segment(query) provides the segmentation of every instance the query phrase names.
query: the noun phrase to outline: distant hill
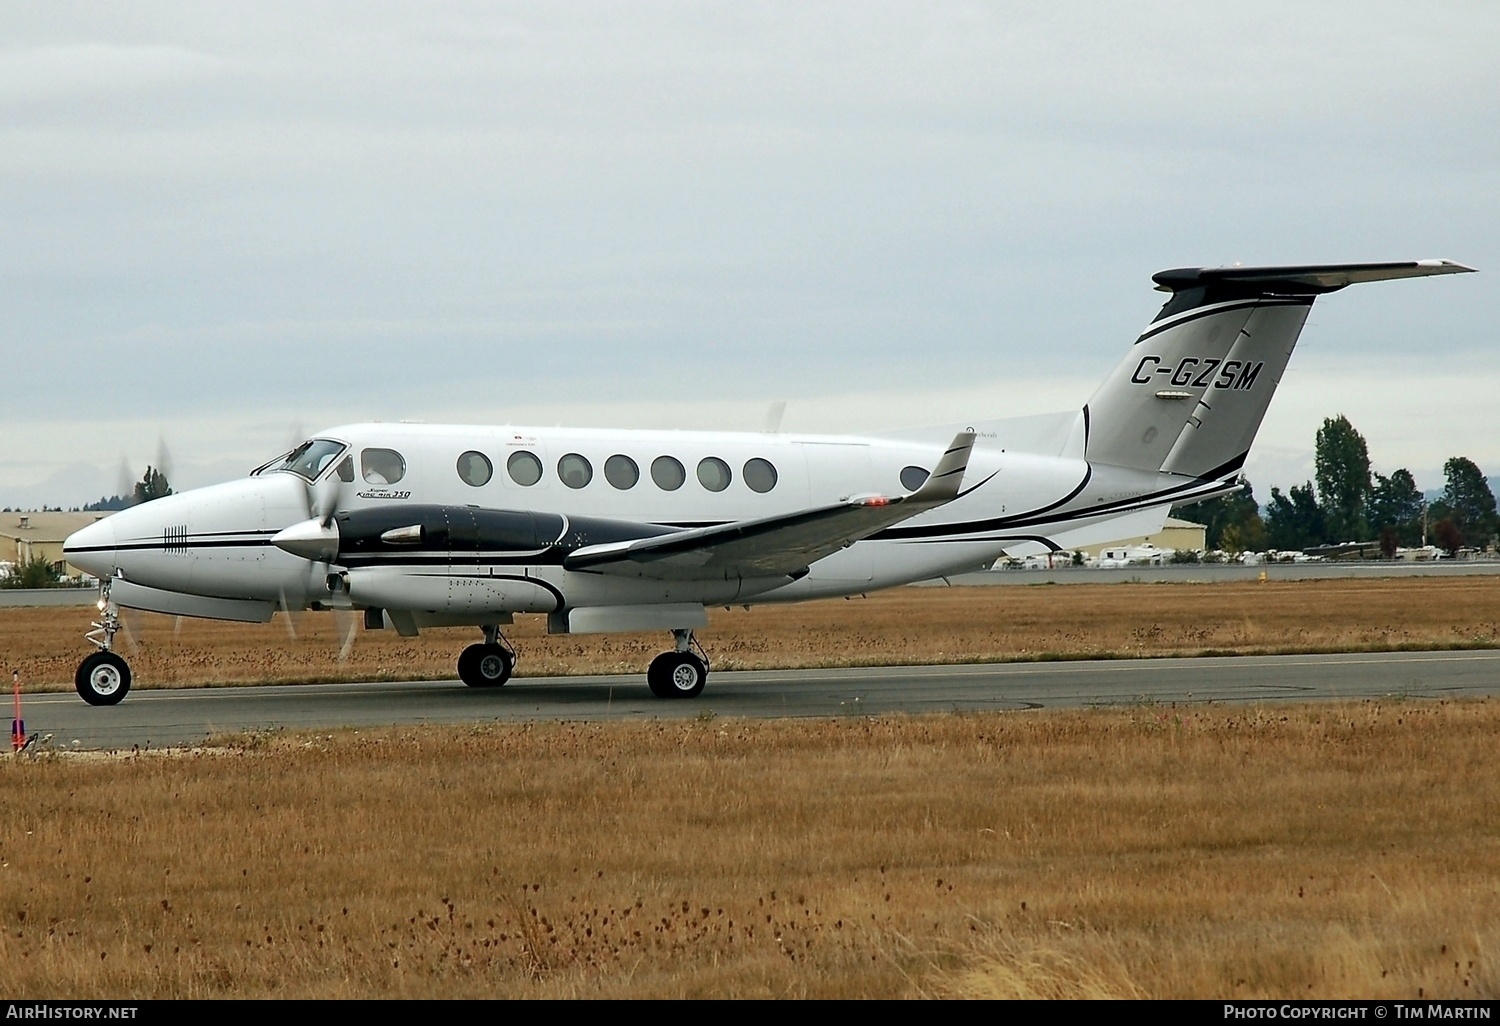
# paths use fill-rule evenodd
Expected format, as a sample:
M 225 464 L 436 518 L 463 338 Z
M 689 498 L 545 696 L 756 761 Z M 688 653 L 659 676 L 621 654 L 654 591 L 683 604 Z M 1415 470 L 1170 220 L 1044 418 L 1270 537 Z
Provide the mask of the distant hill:
M 1425 500 L 1429 502 L 1436 501 L 1442 497 L 1444 488 L 1426 489 L 1422 494 Z M 1486 482 L 1489 486 L 1493 494 L 1500 498 L 1500 477 L 1486 477 Z

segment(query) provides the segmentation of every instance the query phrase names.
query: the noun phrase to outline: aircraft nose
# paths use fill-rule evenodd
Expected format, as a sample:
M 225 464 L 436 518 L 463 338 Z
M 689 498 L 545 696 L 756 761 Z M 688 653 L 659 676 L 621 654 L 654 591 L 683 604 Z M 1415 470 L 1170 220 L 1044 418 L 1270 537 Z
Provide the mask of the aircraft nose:
M 106 580 L 112 577 L 115 565 L 117 540 L 114 526 L 108 516 L 71 534 L 64 542 L 63 553 L 66 562 L 98 578 Z

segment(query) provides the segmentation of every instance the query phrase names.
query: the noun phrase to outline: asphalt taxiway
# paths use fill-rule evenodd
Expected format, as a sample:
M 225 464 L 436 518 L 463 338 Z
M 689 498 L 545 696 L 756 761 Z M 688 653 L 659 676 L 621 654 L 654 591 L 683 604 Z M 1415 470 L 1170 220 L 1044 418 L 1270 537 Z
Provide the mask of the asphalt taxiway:
M 1392 697 L 1428 699 L 1500 695 L 1500 650 L 1081 661 L 712 673 L 705 693 L 695 700 L 659 700 L 649 694 L 642 675 L 518 678 L 499 690 L 475 690 L 454 681 L 398 682 L 135 690 L 118 706 L 94 708 L 69 692 L 26 696 L 24 712 L 28 733 L 49 738 L 50 749 L 125 749 L 193 745 L 216 735 L 264 731 L 512 721 L 735 717 L 829 717 L 905 713 L 1207 703 L 1259 703 Z

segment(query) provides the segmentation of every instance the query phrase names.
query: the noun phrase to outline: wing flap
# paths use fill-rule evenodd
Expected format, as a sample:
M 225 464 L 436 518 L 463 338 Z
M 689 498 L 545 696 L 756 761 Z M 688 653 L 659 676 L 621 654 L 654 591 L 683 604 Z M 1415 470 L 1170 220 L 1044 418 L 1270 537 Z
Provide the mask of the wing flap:
M 563 562 L 567 569 L 667 580 L 746 579 L 802 576 L 812 563 L 890 526 L 957 498 L 975 438 L 971 432 L 958 433 L 922 487 L 908 494 L 892 497 L 872 495 L 855 496 L 835 504 L 764 518 L 678 532 L 669 535 L 589 546 L 570 553 Z

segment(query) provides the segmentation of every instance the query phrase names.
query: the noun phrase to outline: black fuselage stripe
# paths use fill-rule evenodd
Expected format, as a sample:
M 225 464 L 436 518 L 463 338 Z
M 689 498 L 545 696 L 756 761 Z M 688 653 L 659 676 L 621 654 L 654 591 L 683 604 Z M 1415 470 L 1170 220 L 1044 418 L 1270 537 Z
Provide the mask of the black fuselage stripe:
M 1041 518 L 1043 514 L 1066 504 L 1082 492 L 1092 477 L 1092 465 L 1086 464 L 1085 472 L 1079 483 L 1067 494 L 1054 502 L 1022 514 L 973 522 L 925 527 L 895 527 L 886 529 L 871 537 L 875 540 L 894 540 L 971 533 L 1041 523 L 1052 522 Z
M 1278 297 L 1228 302 L 1223 305 L 1198 309 L 1184 314 L 1173 321 L 1150 328 L 1137 339 L 1137 344 L 1161 333 L 1198 319 L 1255 307 L 1272 306 L 1312 306 L 1313 297 L 1299 298 L 1287 298 Z

